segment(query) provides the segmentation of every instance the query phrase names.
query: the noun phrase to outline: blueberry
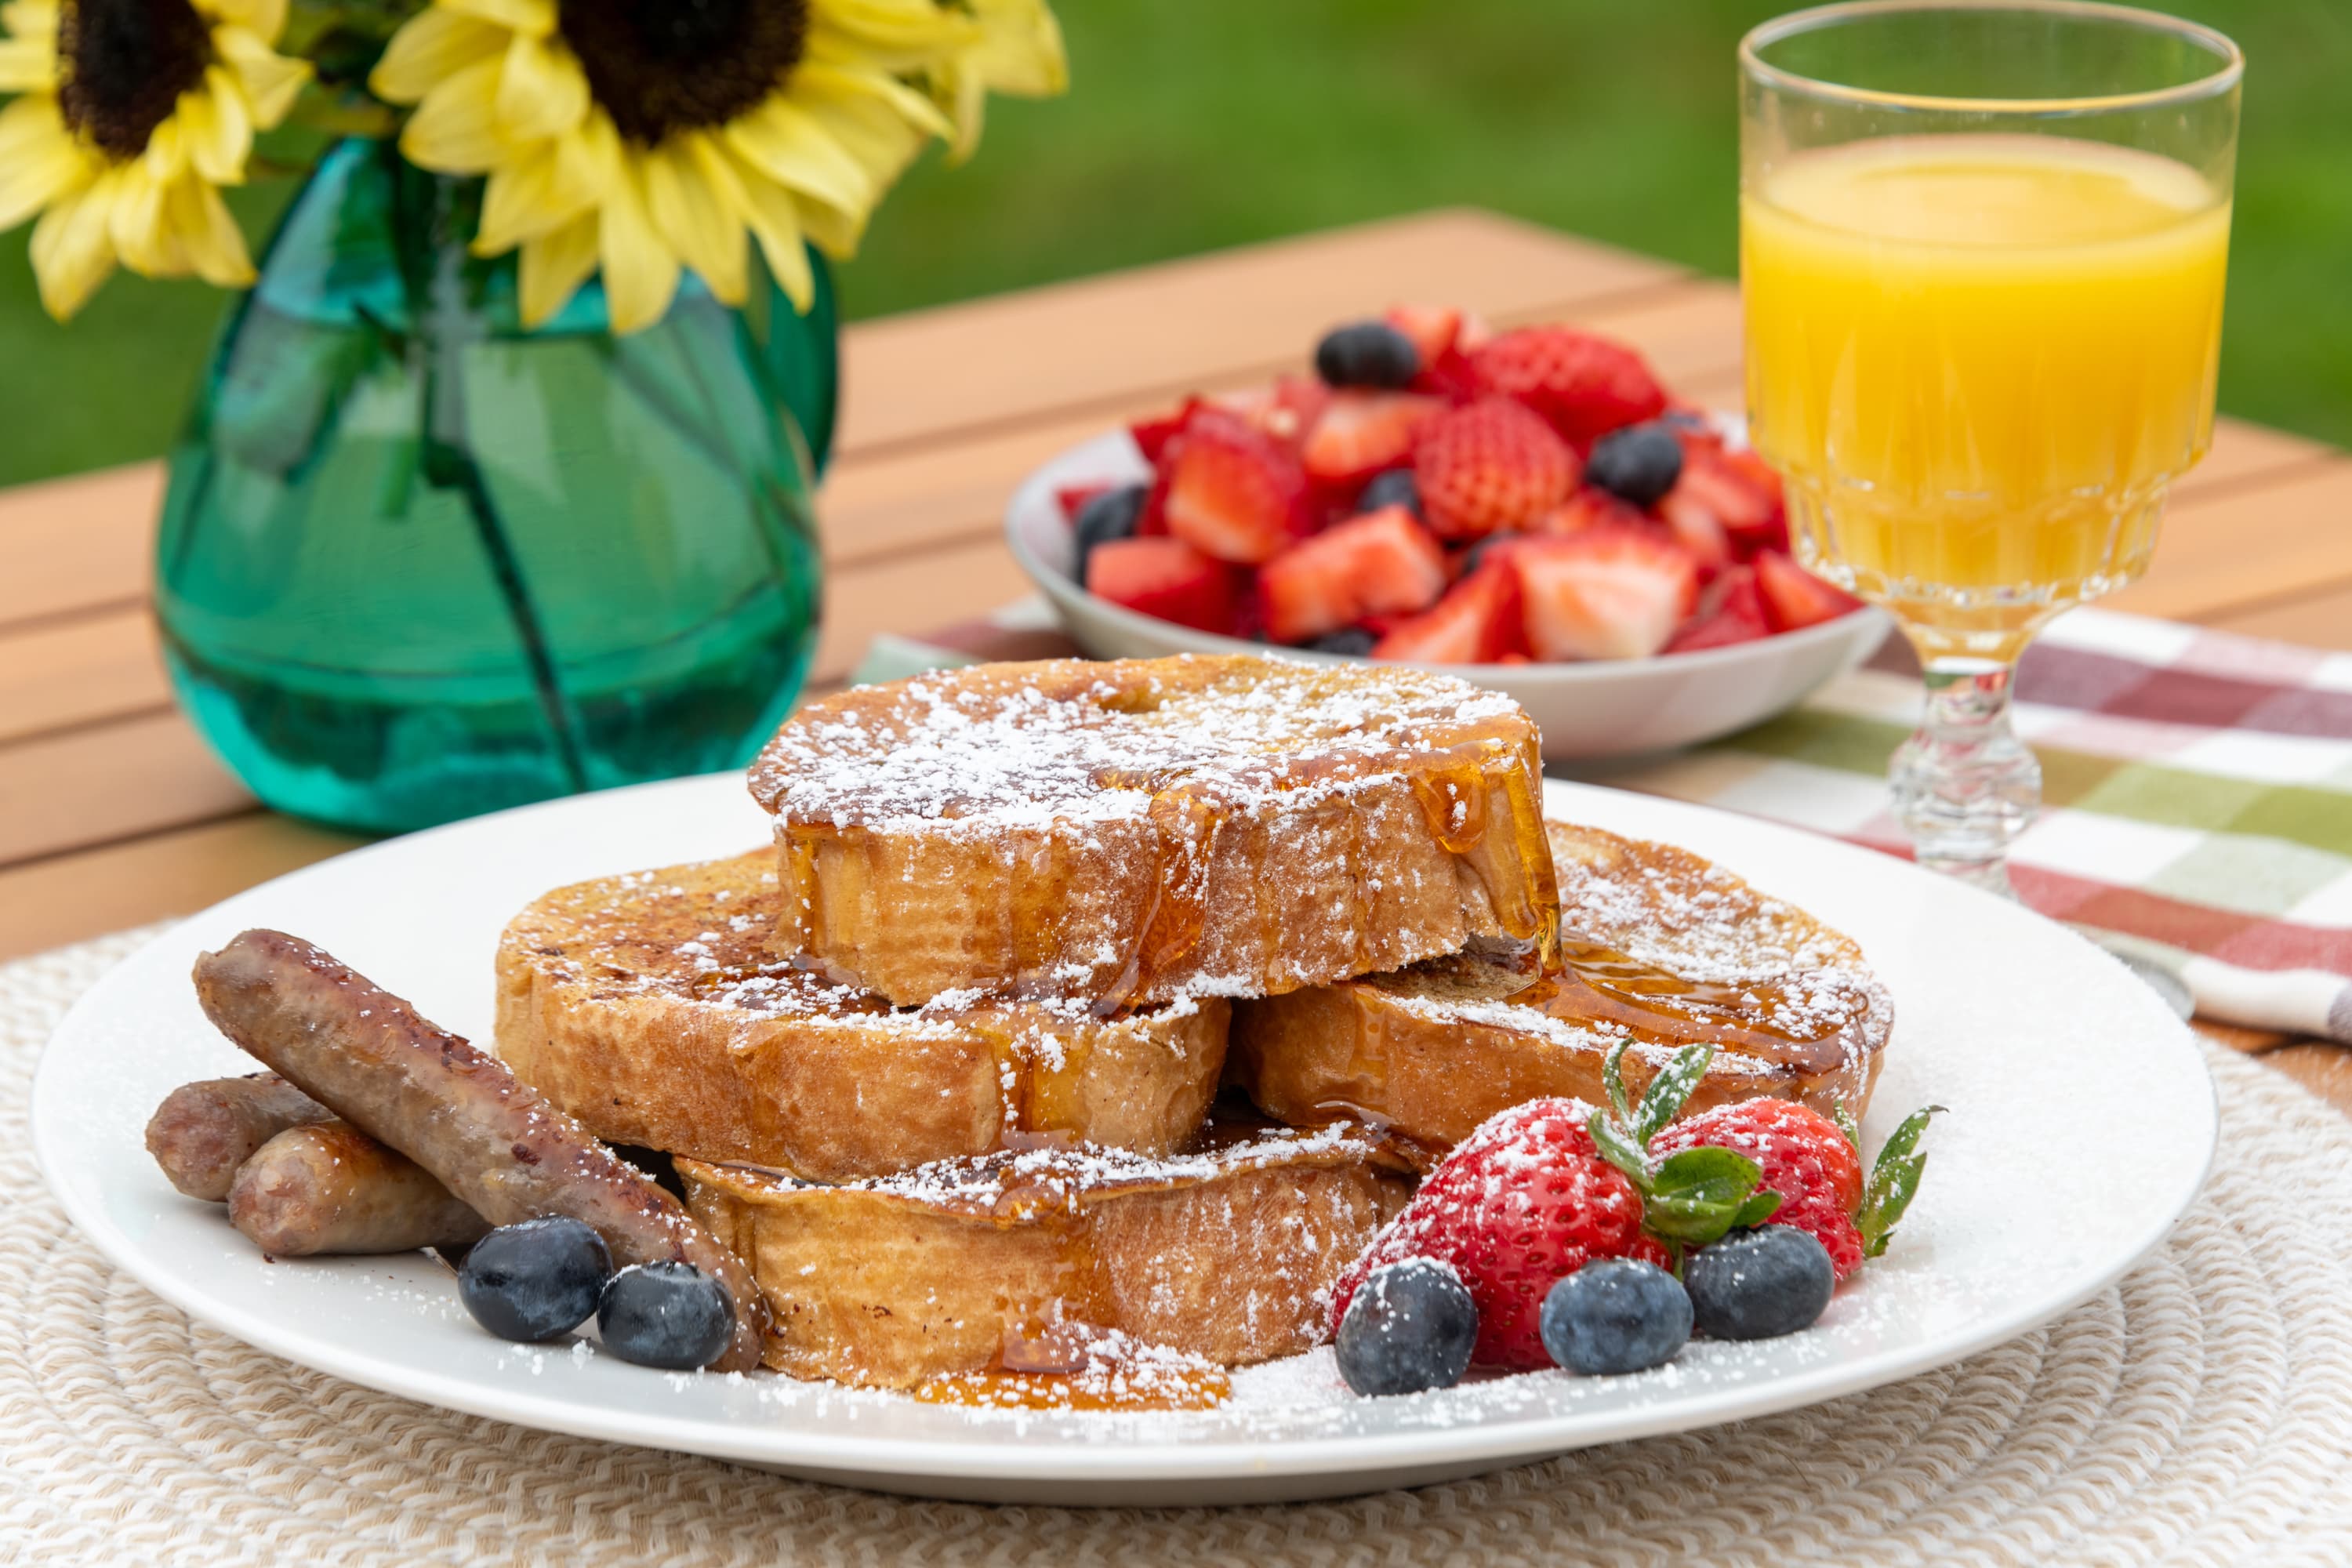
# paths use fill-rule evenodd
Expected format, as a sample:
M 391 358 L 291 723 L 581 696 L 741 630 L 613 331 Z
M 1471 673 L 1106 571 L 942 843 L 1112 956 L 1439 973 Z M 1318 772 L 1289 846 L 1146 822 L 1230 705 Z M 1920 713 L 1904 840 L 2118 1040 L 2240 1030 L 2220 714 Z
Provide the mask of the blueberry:
M 1368 513 L 1391 505 L 1402 505 L 1417 518 L 1423 515 L 1417 483 L 1411 468 L 1395 468 L 1381 472 L 1365 484 L 1356 502 L 1357 513 Z
M 1329 385 L 1402 388 L 1409 384 L 1421 369 L 1419 352 L 1410 338 L 1382 321 L 1365 321 L 1338 327 L 1323 337 L 1316 348 L 1315 363 L 1318 376 Z
M 1755 1340 L 1796 1332 L 1814 1322 L 1830 1301 L 1835 1283 L 1832 1262 L 1823 1246 L 1810 1234 L 1789 1226 L 1769 1226 L 1735 1232 L 1693 1254 L 1685 1266 L 1685 1281 L 1697 1331 L 1717 1340 Z
M 500 1338 L 522 1342 L 542 1342 L 572 1330 L 593 1314 L 613 1269 L 609 1250 L 595 1230 L 576 1219 L 550 1216 L 495 1228 L 469 1249 L 459 1270 L 460 1299 L 482 1327 Z
M 1359 657 L 1368 656 L 1379 639 L 1370 629 L 1360 626 L 1349 626 L 1312 638 L 1303 646 L 1312 650 L 1333 654 Z
M 1657 421 L 1623 427 L 1600 438 L 1591 450 L 1584 473 L 1589 481 L 1636 506 L 1648 507 L 1665 496 L 1679 479 L 1683 464 L 1683 449 L 1670 429 Z
M 666 1260 L 627 1267 L 612 1277 L 596 1313 L 604 1347 L 625 1361 L 652 1367 L 682 1371 L 700 1369 L 717 1357 L 727 1345 L 732 1331 L 732 1305 L 725 1285 L 688 1263 Z
M 1606 1258 L 1591 1263 L 1557 1282 L 1545 1298 L 1539 1315 L 1539 1333 L 1546 1350 L 1559 1365 L 1582 1374 L 1619 1374 L 1646 1370 L 1672 1360 L 1688 1340 L 1693 1323 L 1693 1305 L 1682 1284 L 1666 1271 L 1644 1261 Z
M 1335 1346 L 1339 1372 L 1350 1389 L 1361 1395 L 1401 1394 L 1455 1385 L 1468 1368 L 1477 1331 L 1477 1312 L 1469 1292 L 1450 1267 L 1427 1258 L 1410 1258 L 1372 1270 L 1357 1289 L 1339 1325 Z
M 1084 585 L 1088 557 L 1097 545 L 1131 536 L 1139 526 L 1149 487 L 1139 483 L 1110 489 L 1091 498 L 1081 507 L 1073 525 L 1075 548 L 1074 579 Z

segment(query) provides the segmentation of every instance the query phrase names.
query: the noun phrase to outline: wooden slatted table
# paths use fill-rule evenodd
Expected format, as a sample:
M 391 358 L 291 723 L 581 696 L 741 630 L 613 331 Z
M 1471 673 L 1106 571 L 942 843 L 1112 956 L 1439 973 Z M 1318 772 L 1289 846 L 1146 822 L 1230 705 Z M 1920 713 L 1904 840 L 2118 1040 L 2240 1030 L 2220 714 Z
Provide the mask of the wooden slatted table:
M 1475 210 L 1402 218 L 864 323 L 847 330 L 837 454 L 820 502 L 828 574 L 825 620 L 814 673 L 819 689 L 841 680 L 877 630 L 917 631 L 984 612 L 1026 590 L 998 534 L 1000 505 L 1022 473 L 1063 446 L 1192 391 L 1246 385 L 1294 366 L 1323 327 L 1403 299 L 1460 301 L 1501 325 L 1555 318 L 1591 325 L 1638 344 L 1675 388 L 1715 404 L 1740 399 L 1737 289 L 1674 266 Z M 150 543 L 163 474 L 151 463 L 0 492 L 0 959 L 194 909 L 357 841 L 265 811 L 223 770 L 170 702 L 147 610 Z M 2223 421 L 2210 458 L 2179 489 L 2153 570 L 2115 606 L 2331 647 L 2352 648 L 2352 457 L 2317 443 L 2241 422 Z M 2270 1053 L 2352 1105 L 2352 1052 L 2291 1043 Z M 2216 1030 L 2244 1048 L 2277 1047 L 2275 1037 Z

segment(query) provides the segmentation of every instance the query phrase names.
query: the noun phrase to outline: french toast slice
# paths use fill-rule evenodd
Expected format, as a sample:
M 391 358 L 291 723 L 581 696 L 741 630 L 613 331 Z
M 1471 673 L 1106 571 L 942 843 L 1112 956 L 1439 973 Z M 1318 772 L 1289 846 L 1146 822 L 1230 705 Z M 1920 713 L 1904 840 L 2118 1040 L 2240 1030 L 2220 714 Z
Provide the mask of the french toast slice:
M 1081 1004 L 946 998 L 912 1011 L 777 962 L 769 947 L 780 901 L 773 851 L 762 849 L 728 859 L 590 880 L 548 892 L 512 919 L 499 946 L 496 1039 L 499 1057 L 523 1079 L 605 1139 L 709 1160 L 745 1160 L 825 1181 L 867 1176 L 1033 1141 L 1079 1141 L 1165 1154 L 1195 1135 L 1217 1089 L 1230 1008 L 1223 998 L 1184 998 L 1157 1010 L 1098 1018 Z
M 1541 822 L 1538 732 L 1517 703 L 1459 680 L 1393 666 L 1318 667 L 1247 658 L 988 664 L 851 690 L 811 703 L 783 725 L 750 772 L 751 793 L 775 816 L 784 890 L 778 951 L 809 955 L 831 975 L 909 1005 L 960 988 L 1138 1005 L 1193 994 L 1265 995 L 1399 967 L 1489 937 L 1550 944 L 1556 896 Z
M 1828 1113 L 1841 1102 L 1858 1118 L 1865 1109 L 1893 1020 L 1892 1002 L 1852 940 L 1689 851 L 1557 821 L 1547 826 L 1561 897 L 1561 969 L 1550 974 L 1528 950 L 1477 947 L 1392 973 L 1236 1005 L 1227 1073 L 1267 1114 L 1297 1125 L 1351 1119 L 1381 1127 L 1429 1164 L 1495 1112 L 1539 1096 L 1571 1096 L 1603 1105 L 1602 1063 L 1612 1046 L 1630 1037 L 1622 1077 L 1635 1097 L 1682 1043 L 1705 1040 L 1718 1047 L 1685 1112 L 1765 1095 L 1801 1100 Z
M 1234 1367 L 1304 1352 L 1327 1335 L 1328 1290 L 1412 1191 L 1381 1143 L 1345 1125 L 1306 1131 L 1223 1125 L 1202 1152 L 1164 1160 L 1107 1150 L 1039 1150 L 945 1162 L 882 1179 L 824 1187 L 746 1166 L 680 1160 L 691 1212 L 748 1263 L 773 1312 L 763 1363 L 793 1376 L 895 1388 L 995 1366 L 1010 1338 L 1066 1319 Z

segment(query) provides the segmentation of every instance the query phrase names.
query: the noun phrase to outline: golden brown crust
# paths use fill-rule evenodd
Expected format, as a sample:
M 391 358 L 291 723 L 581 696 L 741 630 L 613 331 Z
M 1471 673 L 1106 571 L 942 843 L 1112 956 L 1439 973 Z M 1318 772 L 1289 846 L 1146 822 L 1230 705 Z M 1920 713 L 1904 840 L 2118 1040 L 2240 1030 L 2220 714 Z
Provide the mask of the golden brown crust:
M 1510 700 L 1452 679 L 1394 667 L 1319 668 L 1247 658 L 987 665 L 845 692 L 808 705 L 782 729 L 751 772 L 752 795 L 775 816 L 784 895 L 778 945 L 904 1004 L 958 988 L 1148 1003 L 1182 994 L 1264 995 L 1410 963 L 1485 935 L 1548 942 L 1555 891 L 1540 826 L 1538 738 L 1532 721 Z
M 1237 1005 L 1228 1073 L 1269 1114 L 1301 1126 L 1338 1118 L 1368 1121 L 1386 1128 L 1432 1162 L 1493 1113 L 1532 1098 L 1566 1095 L 1604 1103 L 1601 1068 L 1623 1020 L 1643 1016 L 1609 994 L 1543 979 L 1520 953 L 1454 954 L 1400 972 Z M 1892 1022 L 1892 1004 L 1851 940 L 1687 851 L 1556 822 L 1549 830 L 1562 891 L 1562 951 L 1605 954 L 1714 983 L 1735 976 L 1759 983 L 1727 987 L 1764 1003 L 1762 1017 L 1809 1039 L 1726 1038 L 1697 1024 L 1683 1037 L 1724 1039 L 1687 1110 L 1766 1095 L 1800 1100 L 1828 1112 L 1840 1100 L 1859 1116 L 1867 1104 Z M 1628 1051 L 1622 1069 L 1635 1096 L 1671 1055 L 1674 1038 L 1654 1036 Z M 1654 1017 L 1651 1023 L 1671 1032 L 1678 1021 Z
M 832 1187 L 793 1184 L 739 1169 L 682 1161 L 693 1212 L 751 1263 L 775 1316 L 764 1363 L 791 1375 L 902 1389 L 940 1374 L 985 1370 L 1013 1330 L 1066 1317 L 1234 1366 L 1300 1352 L 1323 1340 L 1328 1289 L 1410 1194 L 1409 1182 L 1381 1165 L 1382 1151 L 1341 1129 L 1307 1134 L 1276 1133 L 1220 1152 L 1160 1163 L 1087 1152 L 1045 1152 L 947 1163 L 882 1182 Z
M 1223 1057 L 1229 1005 L 1213 998 L 1106 1020 L 1079 1006 L 1010 1004 L 941 1005 L 912 1013 L 776 963 L 767 950 L 778 902 L 773 856 L 759 850 L 737 858 L 580 883 L 545 894 L 510 921 L 499 951 L 499 1054 L 523 1079 L 605 1138 L 698 1158 L 778 1166 L 816 1180 L 848 1180 L 994 1149 L 1036 1133 L 1162 1154 L 1195 1134 L 1214 1094 Z

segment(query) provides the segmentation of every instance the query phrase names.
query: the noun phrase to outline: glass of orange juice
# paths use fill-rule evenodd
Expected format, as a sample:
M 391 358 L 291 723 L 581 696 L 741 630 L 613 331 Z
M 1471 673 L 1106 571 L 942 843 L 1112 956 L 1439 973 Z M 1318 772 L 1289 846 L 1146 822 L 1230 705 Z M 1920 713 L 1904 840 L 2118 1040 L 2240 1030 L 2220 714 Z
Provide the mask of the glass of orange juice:
M 2142 10 L 2061 0 L 1875 0 L 1801 11 L 1759 26 L 1742 42 L 1741 261 L 1749 438 L 1785 478 L 1794 544 L 1808 566 L 1890 610 L 1917 651 L 1928 688 L 1925 721 L 1891 763 L 1895 808 L 1923 864 L 2005 890 L 2007 847 L 2031 822 L 2040 801 L 2040 765 L 2011 729 L 2009 698 L 2017 657 L 2049 618 L 2127 583 L 2146 569 L 2168 489 L 2210 444 L 2242 61 L 2233 43 L 2212 30 Z

